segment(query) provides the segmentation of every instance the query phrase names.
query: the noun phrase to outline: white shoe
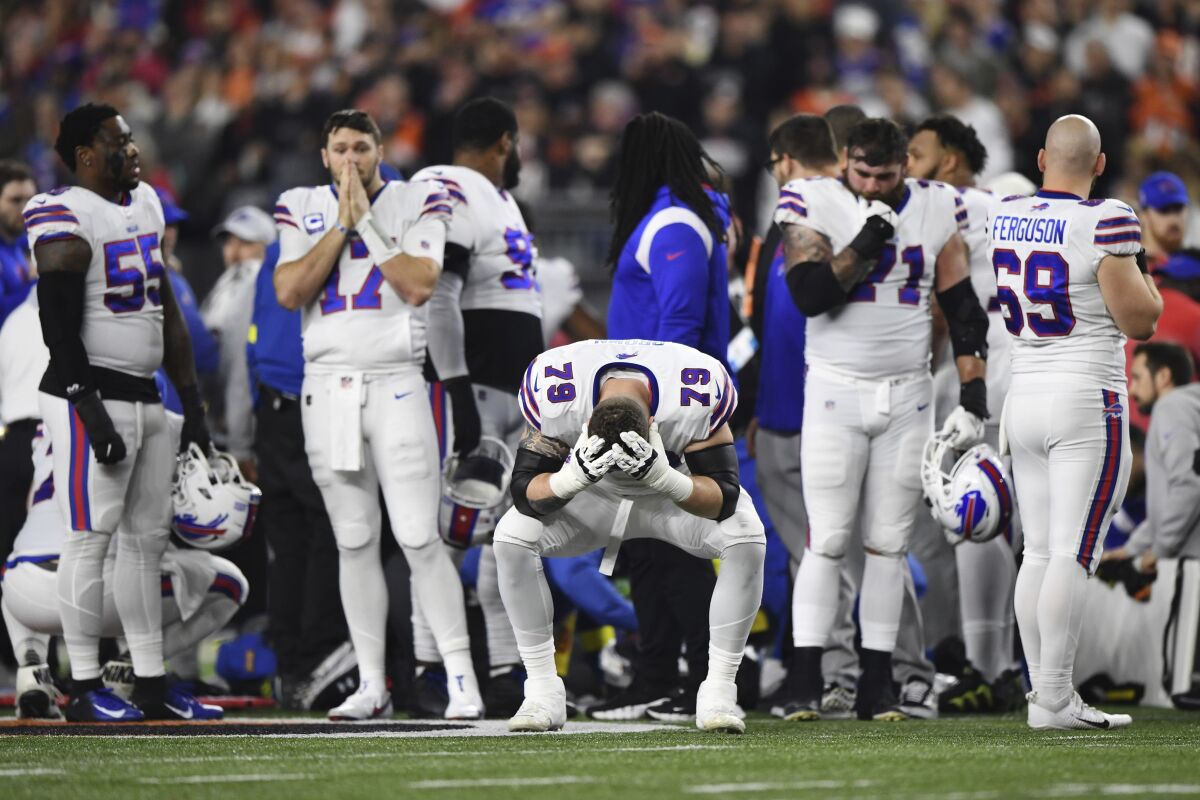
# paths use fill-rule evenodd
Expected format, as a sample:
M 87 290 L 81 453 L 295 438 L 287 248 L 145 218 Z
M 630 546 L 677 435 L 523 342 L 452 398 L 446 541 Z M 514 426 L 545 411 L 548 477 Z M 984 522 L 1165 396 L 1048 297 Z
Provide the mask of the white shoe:
M 129 701 L 132 696 L 134 687 L 134 671 L 130 657 L 126 654 L 103 664 L 101 671 L 101 679 L 104 687 L 109 689 L 116 695 L 122 699 Z
M 734 682 L 716 682 L 707 678 L 699 687 L 696 702 L 696 724 L 699 729 L 708 731 L 734 733 L 741 733 L 745 731 L 744 715 L 736 703 L 737 689 Z
M 561 679 L 556 676 L 552 678 L 526 679 L 524 685 L 525 699 L 515 715 L 508 721 L 508 729 L 512 732 L 541 732 L 559 730 L 564 726 L 566 719 L 566 698 L 565 687 Z
M 443 717 L 448 720 L 478 720 L 483 718 L 485 708 L 475 675 L 471 673 L 459 675 L 447 673 L 447 685 L 448 703 Z
M 1131 716 L 1124 714 L 1108 714 L 1085 704 L 1080 696 L 1076 691 L 1066 706 L 1056 711 L 1051 710 L 1039 704 L 1037 691 L 1027 693 L 1028 707 L 1027 725 L 1034 730 L 1085 730 L 1092 729 L 1107 730 L 1129 726 L 1132 722 Z
M 363 680 L 354 694 L 350 695 L 342 704 L 329 711 L 328 720 L 335 721 L 362 720 L 392 717 L 393 707 L 389 692 L 384 688 L 373 685 L 371 681 Z
M 16 718 L 21 719 L 45 719 L 62 720 L 63 715 L 57 702 L 63 697 L 52 681 L 48 665 L 44 664 L 22 666 L 18 669 L 16 679 Z

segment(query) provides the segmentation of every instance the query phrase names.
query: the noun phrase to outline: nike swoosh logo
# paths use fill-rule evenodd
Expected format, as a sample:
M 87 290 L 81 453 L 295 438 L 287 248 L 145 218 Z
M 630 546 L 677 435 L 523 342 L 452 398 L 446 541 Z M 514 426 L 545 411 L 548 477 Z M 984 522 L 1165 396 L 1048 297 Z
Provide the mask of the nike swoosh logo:
M 1084 723 L 1094 728 L 1101 729 L 1107 729 L 1110 727 L 1109 722 L 1105 720 L 1101 722 L 1095 722 L 1085 719 L 1081 719 Z
M 102 707 L 97 705 L 93 705 L 94 710 L 108 717 L 115 719 L 123 718 L 126 713 L 124 710 L 111 711 Z
M 917 411 L 919 412 L 924 410 L 928 407 L 929 403 L 924 403 L 926 404 L 918 404 L 917 407 Z
M 190 708 L 183 710 L 176 708 L 168 703 L 164 703 L 164 706 L 184 719 L 192 719 L 194 714 L 193 710 Z
M 408 396 L 413 393 L 411 391 L 409 392 L 398 393 L 394 394 L 394 398 L 398 400 Z
M 666 254 L 665 257 L 667 261 L 673 261 L 677 259 L 683 255 L 685 251 L 678 251 Z
M 633 353 L 620 353 L 616 355 L 617 358 L 623 360 L 632 358 L 637 356 L 637 352 Z

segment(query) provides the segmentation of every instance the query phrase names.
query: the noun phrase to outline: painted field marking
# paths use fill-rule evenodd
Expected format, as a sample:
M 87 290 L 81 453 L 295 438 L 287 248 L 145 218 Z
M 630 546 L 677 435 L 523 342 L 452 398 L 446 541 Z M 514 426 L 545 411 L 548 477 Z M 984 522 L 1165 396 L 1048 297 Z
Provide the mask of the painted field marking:
M 784 790 L 805 790 L 855 788 L 864 788 L 874 785 L 874 781 L 864 780 L 849 781 L 841 780 L 811 780 L 807 781 L 783 782 L 753 782 L 695 785 L 683 787 L 684 791 L 691 794 L 718 794 L 747 793 Z
M 241 775 L 207 775 L 181 776 L 161 778 L 139 778 L 138 783 L 158 785 L 260 782 L 292 781 L 313 779 L 320 776 L 308 774 L 245 774 Z
M 568 775 L 561 776 L 509 778 L 497 778 L 429 780 L 411 782 L 407 784 L 407 788 L 418 789 L 447 789 L 497 787 L 546 786 L 595 783 L 599 779 L 591 777 Z
M 66 774 L 65 770 L 59 769 L 31 768 L 29 769 L 0 769 L 0 777 L 17 777 L 38 776 L 61 775 Z

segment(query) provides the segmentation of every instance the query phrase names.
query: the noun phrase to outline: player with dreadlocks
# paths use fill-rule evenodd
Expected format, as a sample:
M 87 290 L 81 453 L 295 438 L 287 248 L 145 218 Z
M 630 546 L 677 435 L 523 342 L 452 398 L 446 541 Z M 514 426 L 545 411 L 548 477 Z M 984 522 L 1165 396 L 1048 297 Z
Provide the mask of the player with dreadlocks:
M 614 273 L 607 325 L 610 338 L 675 342 L 695 348 L 724 364 L 729 334 L 726 235 L 730 214 L 728 199 L 708 184 L 723 173 L 684 123 L 659 113 L 647 113 L 630 120 L 623 133 L 610 208 L 614 229 L 608 258 Z M 588 711 L 597 719 L 632 719 L 648 713 L 658 719 L 686 719 L 695 713 L 696 688 L 707 674 L 709 631 L 705 614 L 715 581 L 711 565 L 659 541 L 642 539 L 628 544 L 624 556 L 630 571 L 632 595 L 641 627 L 642 644 L 633 684 L 622 694 Z M 684 641 L 689 662 L 689 687 L 679 687 L 678 657 Z

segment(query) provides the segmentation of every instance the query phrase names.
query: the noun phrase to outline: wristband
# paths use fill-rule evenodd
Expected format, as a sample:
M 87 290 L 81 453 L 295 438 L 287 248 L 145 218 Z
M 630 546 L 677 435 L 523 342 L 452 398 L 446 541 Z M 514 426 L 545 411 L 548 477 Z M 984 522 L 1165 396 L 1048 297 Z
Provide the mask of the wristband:
M 694 491 L 694 482 L 692 478 L 672 468 L 668 467 L 665 471 L 652 482 L 653 488 L 676 503 L 684 502 L 690 498 Z
M 976 378 L 960 385 L 960 405 L 968 412 L 974 415 L 981 420 L 989 419 L 989 414 L 987 408 L 987 395 L 986 384 L 983 378 Z
M 358 222 L 355 229 L 367 248 L 368 252 L 376 265 L 382 265 L 397 255 L 401 252 L 382 229 L 369 210 Z
M 348 228 L 340 223 L 340 221 L 335 221 L 335 229 L 343 235 L 347 236 L 349 232 Z
M 556 497 L 563 500 L 569 500 L 591 485 L 585 479 L 575 474 L 575 470 L 566 465 L 560 470 L 550 475 L 548 482 L 549 487 Z

